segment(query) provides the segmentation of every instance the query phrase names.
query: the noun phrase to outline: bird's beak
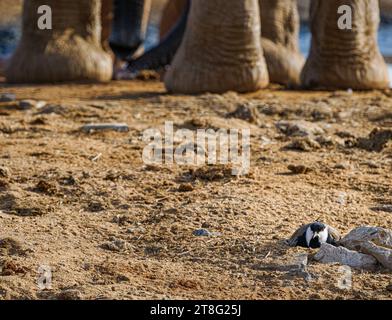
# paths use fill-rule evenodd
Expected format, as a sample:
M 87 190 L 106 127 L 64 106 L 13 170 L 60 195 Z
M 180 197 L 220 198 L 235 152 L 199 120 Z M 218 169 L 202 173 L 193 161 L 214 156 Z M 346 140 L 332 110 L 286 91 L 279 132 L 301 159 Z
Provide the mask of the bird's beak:
M 316 237 L 319 238 L 319 234 L 318 233 L 314 233 L 313 238 L 314 240 Z

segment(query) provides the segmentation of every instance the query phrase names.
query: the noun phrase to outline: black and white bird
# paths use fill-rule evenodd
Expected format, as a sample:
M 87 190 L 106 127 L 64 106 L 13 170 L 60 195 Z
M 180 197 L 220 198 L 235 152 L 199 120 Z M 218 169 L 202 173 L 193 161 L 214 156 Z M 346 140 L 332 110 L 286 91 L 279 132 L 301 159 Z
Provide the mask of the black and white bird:
M 323 223 L 317 221 L 312 223 L 301 226 L 291 237 L 288 241 L 288 245 L 293 247 L 298 246 L 309 248 L 320 248 L 322 243 L 327 243 L 338 247 L 338 241 L 340 240 L 340 236 L 339 232 L 335 229 Z

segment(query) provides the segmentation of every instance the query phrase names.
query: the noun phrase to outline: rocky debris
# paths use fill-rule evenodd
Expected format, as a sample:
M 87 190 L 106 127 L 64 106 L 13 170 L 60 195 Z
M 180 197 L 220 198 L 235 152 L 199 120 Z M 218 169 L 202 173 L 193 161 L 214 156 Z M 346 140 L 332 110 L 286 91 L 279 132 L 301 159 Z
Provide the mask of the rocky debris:
M 34 189 L 35 192 L 42 193 L 49 195 L 53 195 L 57 194 L 58 190 L 57 186 L 53 183 L 46 181 L 42 180 L 38 182 Z
M 314 120 L 319 121 L 328 120 L 333 118 L 333 112 L 332 108 L 326 103 L 324 102 L 320 102 L 316 105 L 318 106 L 312 111 L 311 116 L 312 116 Z
M 196 180 L 197 179 L 207 181 L 217 181 L 235 177 L 232 173 L 234 169 L 230 167 L 232 166 L 224 165 L 208 165 L 199 168 L 193 169 L 193 168 L 189 170 L 189 174 L 191 175 L 192 180 Z
M 221 233 L 215 232 L 210 232 L 209 230 L 205 229 L 197 229 L 192 232 L 193 235 L 197 237 L 206 237 L 221 236 Z
M 351 250 L 355 250 L 372 256 L 378 260 L 385 268 L 392 270 L 392 231 L 387 229 L 376 227 L 362 226 L 364 227 L 359 227 L 353 230 L 342 239 L 340 243 L 345 247 Z
M 0 177 L 7 178 L 10 176 L 10 171 L 7 167 L 1 166 L 0 167 Z
M 22 110 L 27 110 L 36 108 L 39 109 L 45 107 L 47 103 L 45 101 L 27 100 L 21 100 L 19 103 L 19 108 Z
M 289 169 L 291 173 L 296 174 L 306 174 L 312 172 L 312 169 L 304 165 L 289 165 L 288 167 L 288 171 Z
M 314 255 L 313 259 L 321 263 L 329 264 L 332 263 L 338 263 L 343 265 L 347 265 L 353 268 L 358 269 L 374 270 L 378 264 L 376 259 L 370 255 L 365 254 L 350 250 L 346 248 L 342 247 L 336 247 L 326 243 L 321 245 L 320 250 Z
M 260 118 L 261 116 L 256 106 L 251 103 L 247 102 L 248 103 L 243 103 L 239 104 L 235 111 L 231 112 L 226 115 L 226 117 L 231 118 L 235 118 L 247 121 L 254 124 L 258 125 L 260 122 Z
M 294 264 L 290 266 L 289 271 L 289 275 L 299 276 L 304 278 L 307 281 L 311 281 L 313 277 L 312 276 L 308 271 L 307 269 L 308 261 L 308 255 L 306 254 L 299 254 L 294 257 Z
M 384 130 L 379 128 L 375 128 L 370 134 L 367 138 L 359 138 L 357 141 L 357 147 L 371 152 L 381 152 L 387 145 L 390 140 L 392 140 L 392 130 L 388 129 Z
M 66 289 L 57 294 L 56 299 L 61 300 L 81 300 L 83 299 L 83 295 L 82 294 L 79 290 L 75 289 Z
M 95 213 L 101 212 L 106 210 L 106 207 L 102 202 L 98 201 L 92 201 L 87 205 L 86 209 L 87 211 Z
M 34 114 L 38 115 L 55 114 L 62 115 L 66 113 L 66 109 L 65 107 L 61 105 L 51 104 L 46 104 L 40 108 L 38 108 L 39 110 Z
M 355 250 L 359 248 L 358 245 L 363 242 L 371 241 L 378 245 L 384 246 L 392 249 L 392 231 L 390 230 L 378 227 L 363 226 L 357 228 L 353 230 L 348 234 L 341 240 L 341 244 L 350 249 Z
M 280 121 L 276 123 L 276 127 L 283 133 L 288 136 L 297 137 L 311 137 L 320 135 L 325 134 L 325 132 L 321 127 L 314 123 L 301 120 L 297 120 L 299 121 Z
M 120 239 L 111 238 L 110 241 L 105 243 L 101 245 L 101 248 L 107 250 L 115 252 L 120 252 L 128 250 L 130 248 L 129 244 L 125 241 Z
M 7 258 L 5 259 L 0 259 L 0 276 L 12 276 L 18 274 L 26 274 L 28 270 L 24 267 L 21 266 L 15 262 Z
M 294 150 L 306 152 L 310 152 L 321 148 L 321 145 L 315 140 L 309 137 L 304 137 L 306 138 L 299 138 L 294 140 L 286 146 L 285 145 L 285 149 L 290 150 Z
M 127 124 L 123 123 L 101 123 L 99 124 L 91 124 L 85 125 L 81 127 L 81 131 L 83 131 L 87 133 L 90 133 L 100 131 L 109 131 L 124 132 L 128 132 L 129 128 Z
M 16 95 L 11 93 L 2 93 L 4 94 L 0 94 L 0 102 L 12 102 L 16 100 Z

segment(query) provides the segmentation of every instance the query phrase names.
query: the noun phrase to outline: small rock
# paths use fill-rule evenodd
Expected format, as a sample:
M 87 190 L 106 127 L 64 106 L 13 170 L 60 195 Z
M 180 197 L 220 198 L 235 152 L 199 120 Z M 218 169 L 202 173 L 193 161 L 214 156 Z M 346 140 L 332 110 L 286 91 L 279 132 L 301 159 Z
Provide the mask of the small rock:
M 353 268 L 359 269 L 374 270 L 377 266 L 377 260 L 370 255 L 360 253 L 356 251 L 353 251 L 343 247 L 336 247 L 326 243 L 323 243 L 320 249 L 313 258 L 318 262 L 327 264 L 334 263 L 338 263 L 343 265 L 347 265 Z
M 11 93 L 3 93 L 5 94 L 0 94 L 0 102 L 12 102 L 16 100 L 16 95 Z
M 387 290 L 391 292 L 392 292 L 392 283 L 386 287 Z
M 103 123 L 99 124 L 89 124 L 82 127 L 81 130 L 88 133 L 99 131 L 111 131 L 124 132 L 128 132 L 129 128 L 127 124 L 123 123 Z
M 321 148 L 321 145 L 316 141 L 315 140 L 308 137 L 303 138 L 297 139 L 293 141 L 288 145 L 284 148 L 291 150 L 295 150 L 307 152 L 310 152 Z
M 129 249 L 129 246 L 127 242 L 119 239 L 114 239 L 113 241 L 102 244 L 101 247 L 103 249 L 115 252 L 120 252 Z
M 306 174 L 312 171 L 312 169 L 304 165 L 289 165 L 288 168 L 293 174 Z
M 95 213 L 104 211 L 106 209 L 105 206 L 105 205 L 98 201 L 93 201 L 89 203 L 86 209 L 91 212 L 95 212 Z
M 39 109 L 44 107 L 45 105 L 46 107 L 46 103 L 45 101 L 27 100 L 23 100 L 19 102 L 19 108 L 23 110 L 26 110 L 35 108 Z
M 321 135 L 325 133 L 325 131 L 320 127 L 316 124 L 309 122 L 300 120 L 298 121 L 279 121 L 276 125 L 276 126 L 280 131 L 288 136 L 299 137 L 305 137 Z
M 347 235 L 342 239 L 340 243 L 344 246 L 349 249 L 358 251 L 372 256 L 382 265 L 387 269 L 392 270 L 392 230 L 376 227 L 362 226 L 364 227 L 359 227 L 353 230 Z
M 193 235 L 199 237 L 208 237 L 217 236 L 221 236 L 222 234 L 218 232 L 211 232 L 206 229 L 198 229 L 194 231 L 193 230 Z
M 212 235 L 213 234 L 209 231 L 205 229 L 198 229 L 193 231 L 193 235 L 199 237 L 208 237 Z
M 383 205 L 382 205 L 372 208 L 372 210 L 382 212 L 392 213 L 392 204 L 385 204 Z
M 73 289 L 67 289 L 62 291 L 57 295 L 57 299 L 60 300 L 82 300 L 83 298 L 82 294 L 79 290 Z
M 184 183 L 180 185 L 178 189 L 179 192 L 190 192 L 194 190 L 194 188 L 192 184 L 188 183 Z
M 235 118 L 247 121 L 251 123 L 258 124 L 259 124 L 260 120 L 260 115 L 256 106 L 248 102 L 249 103 L 242 103 L 238 106 L 236 110 L 226 115 L 229 118 Z
M 47 181 L 42 180 L 38 182 L 38 183 L 34 189 L 34 191 L 41 193 L 43 193 L 49 195 L 55 195 L 58 191 L 57 187 L 56 185 L 52 183 Z

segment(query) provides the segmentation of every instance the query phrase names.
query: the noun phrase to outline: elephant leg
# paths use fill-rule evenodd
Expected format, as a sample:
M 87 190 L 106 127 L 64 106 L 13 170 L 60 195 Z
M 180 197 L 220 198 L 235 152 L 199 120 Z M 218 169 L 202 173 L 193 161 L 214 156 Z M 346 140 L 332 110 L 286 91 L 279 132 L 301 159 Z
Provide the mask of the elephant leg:
M 109 54 L 104 51 L 101 44 L 101 0 L 24 0 L 22 31 L 22 38 L 6 70 L 6 77 L 8 82 L 17 83 L 57 82 L 82 80 L 93 81 L 107 81 L 111 79 L 112 73 L 112 60 Z M 37 12 L 40 5 L 48 5 L 52 10 L 52 29 L 40 29 L 37 22 L 40 16 Z
M 305 60 L 303 56 L 300 52 L 298 43 L 299 37 L 300 20 L 297 5 L 297 0 L 259 0 L 261 15 L 261 23 L 262 45 L 271 83 L 272 82 L 292 87 L 300 86 L 300 74 L 304 64 Z
M 113 16 L 113 4 L 114 0 L 101 0 L 102 2 L 101 18 L 102 28 L 101 41 L 103 49 L 107 52 L 112 55 L 112 58 L 114 58 L 114 55 L 110 47 L 109 40 L 110 35 L 112 30 Z
M 171 63 L 182 41 L 185 31 L 189 14 L 191 0 L 186 0 L 183 12 L 180 18 L 156 47 L 154 47 L 136 59 L 129 59 L 125 67 L 115 73 L 115 79 L 133 79 L 142 70 L 162 70 Z
M 380 13 L 378 0 L 312 0 L 310 13 L 312 37 L 312 42 L 310 54 L 301 75 L 302 85 L 307 88 L 343 89 L 350 88 L 360 90 L 389 88 L 389 78 L 386 64 L 378 49 L 377 36 L 380 18 Z M 345 20 L 345 25 L 341 25 L 342 13 L 346 14 L 350 11 L 338 12 L 343 8 L 351 8 L 352 16 L 352 27 Z
M 160 25 L 160 39 L 163 40 L 169 33 L 176 24 L 181 18 L 183 14 L 184 10 L 189 3 L 190 0 L 170 0 L 166 5 L 163 11 L 161 20 Z
M 151 0 L 114 0 L 114 17 L 110 39 L 110 45 L 116 56 L 123 60 L 133 55 L 143 44 L 145 40 L 151 7 Z
M 232 90 L 239 92 L 255 91 L 268 85 L 269 81 L 267 69 L 263 55 L 260 36 L 260 16 L 258 0 L 197 0 L 191 2 L 190 14 L 183 40 L 168 71 L 165 76 L 165 84 L 168 92 L 192 94 L 207 92 L 221 93 Z

